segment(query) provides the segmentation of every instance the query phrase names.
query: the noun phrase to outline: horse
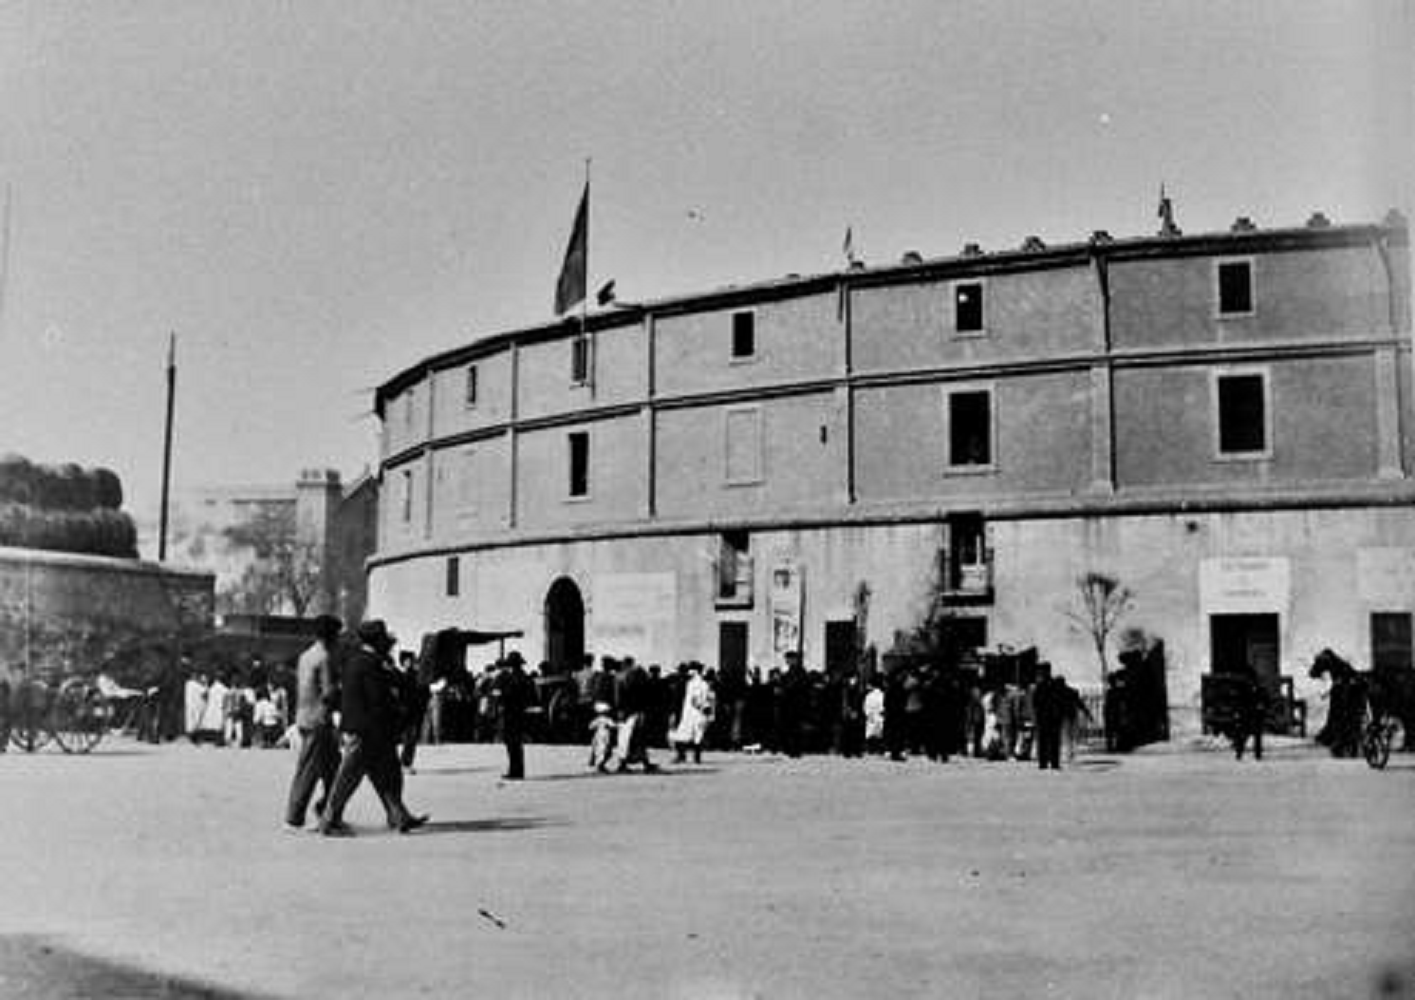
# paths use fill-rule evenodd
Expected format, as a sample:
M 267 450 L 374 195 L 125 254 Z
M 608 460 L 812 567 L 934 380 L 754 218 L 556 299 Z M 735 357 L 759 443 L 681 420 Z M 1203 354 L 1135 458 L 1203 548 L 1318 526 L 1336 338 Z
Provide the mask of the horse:
M 1309 678 L 1330 680 L 1329 698 L 1330 706 L 1327 722 L 1315 737 L 1317 742 L 1329 747 L 1334 757 L 1355 756 L 1361 753 L 1361 743 L 1367 710 L 1373 720 L 1398 719 L 1405 733 L 1404 749 L 1411 749 L 1412 734 L 1415 730 L 1415 670 L 1394 668 L 1372 671 L 1360 671 L 1329 649 L 1323 649 L 1316 657 L 1309 671 Z

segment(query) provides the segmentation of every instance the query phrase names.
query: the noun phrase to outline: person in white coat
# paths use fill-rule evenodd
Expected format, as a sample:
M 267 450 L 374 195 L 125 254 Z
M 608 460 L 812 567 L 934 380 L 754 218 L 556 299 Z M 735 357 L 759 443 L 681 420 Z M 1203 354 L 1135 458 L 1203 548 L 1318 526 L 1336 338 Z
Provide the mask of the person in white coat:
M 226 746 L 227 702 L 230 690 L 220 676 L 216 676 L 208 687 L 205 703 L 198 724 L 198 740 L 211 742 L 219 746 Z
M 694 663 L 689 665 L 682 706 L 680 711 L 678 724 L 671 737 L 676 749 L 676 763 L 684 763 L 688 749 L 692 751 L 694 763 L 701 763 L 702 747 L 715 710 L 715 697 L 711 687 L 703 676 L 701 664 Z
M 198 741 L 201 720 L 207 700 L 207 679 L 203 676 L 189 676 L 184 685 L 184 732 L 193 743 Z

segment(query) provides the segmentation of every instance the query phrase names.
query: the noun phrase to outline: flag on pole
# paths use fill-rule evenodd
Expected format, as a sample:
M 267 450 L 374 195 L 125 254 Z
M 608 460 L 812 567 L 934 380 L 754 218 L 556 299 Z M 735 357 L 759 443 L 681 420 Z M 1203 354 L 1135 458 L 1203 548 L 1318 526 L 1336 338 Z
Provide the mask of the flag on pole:
M 852 227 L 847 226 L 843 242 L 842 248 L 847 264 L 853 265 L 855 262 L 855 255 L 853 243 L 853 236 Z
M 587 180 L 576 214 L 569 242 L 567 247 L 556 287 L 555 304 L 555 315 L 562 314 L 586 298 L 588 245 L 588 201 L 589 185 Z

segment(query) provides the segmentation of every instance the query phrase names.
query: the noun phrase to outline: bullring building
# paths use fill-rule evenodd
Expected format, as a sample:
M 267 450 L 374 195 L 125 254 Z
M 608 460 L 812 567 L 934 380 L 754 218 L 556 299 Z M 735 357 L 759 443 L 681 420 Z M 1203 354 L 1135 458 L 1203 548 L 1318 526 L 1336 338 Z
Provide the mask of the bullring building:
M 1415 592 L 1415 505 L 1409 254 L 1406 221 L 1394 211 L 1378 224 L 1334 225 L 1318 213 L 1300 227 L 1264 230 L 1241 218 L 1227 232 L 1120 239 L 1099 231 L 1083 242 L 986 253 L 971 245 L 959 255 L 729 287 L 482 337 L 414 364 L 377 388 L 376 409 L 382 423 L 379 546 L 369 565 L 369 603 L 411 647 L 419 634 L 448 626 L 523 630 L 526 658 L 574 665 L 585 652 L 636 656 L 641 662 L 776 666 L 792 648 L 814 669 L 841 667 L 866 643 L 880 650 L 931 620 L 964 645 L 1034 646 L 1075 684 L 1099 682 L 1093 639 L 1076 622 L 1079 576 L 1103 572 L 1134 595 L 1122 625 L 1164 640 L 1170 721 L 1178 732 L 1197 729 L 1202 676 L 1245 662 L 1318 704 L 1305 670 L 1317 650 L 1330 646 L 1357 664 L 1410 663 Z

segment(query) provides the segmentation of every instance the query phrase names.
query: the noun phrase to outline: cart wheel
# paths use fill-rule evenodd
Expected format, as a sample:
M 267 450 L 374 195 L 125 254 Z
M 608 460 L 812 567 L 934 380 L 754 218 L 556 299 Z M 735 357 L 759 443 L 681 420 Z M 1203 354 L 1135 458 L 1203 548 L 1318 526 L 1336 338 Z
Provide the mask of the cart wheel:
M 87 753 L 101 740 L 109 719 L 108 703 L 91 682 L 80 679 L 70 679 L 61 686 L 54 708 L 53 729 L 55 737 L 64 751 L 70 753 Z
M 1369 766 L 1374 769 L 1384 769 L 1389 761 L 1392 744 L 1392 727 L 1383 720 L 1377 720 L 1369 723 L 1363 735 L 1362 746 L 1363 754 Z
M 13 746 L 26 752 L 33 752 L 44 746 L 51 737 L 47 722 L 52 697 L 46 685 L 37 680 L 24 680 L 14 689 L 10 698 L 11 727 L 10 740 Z

